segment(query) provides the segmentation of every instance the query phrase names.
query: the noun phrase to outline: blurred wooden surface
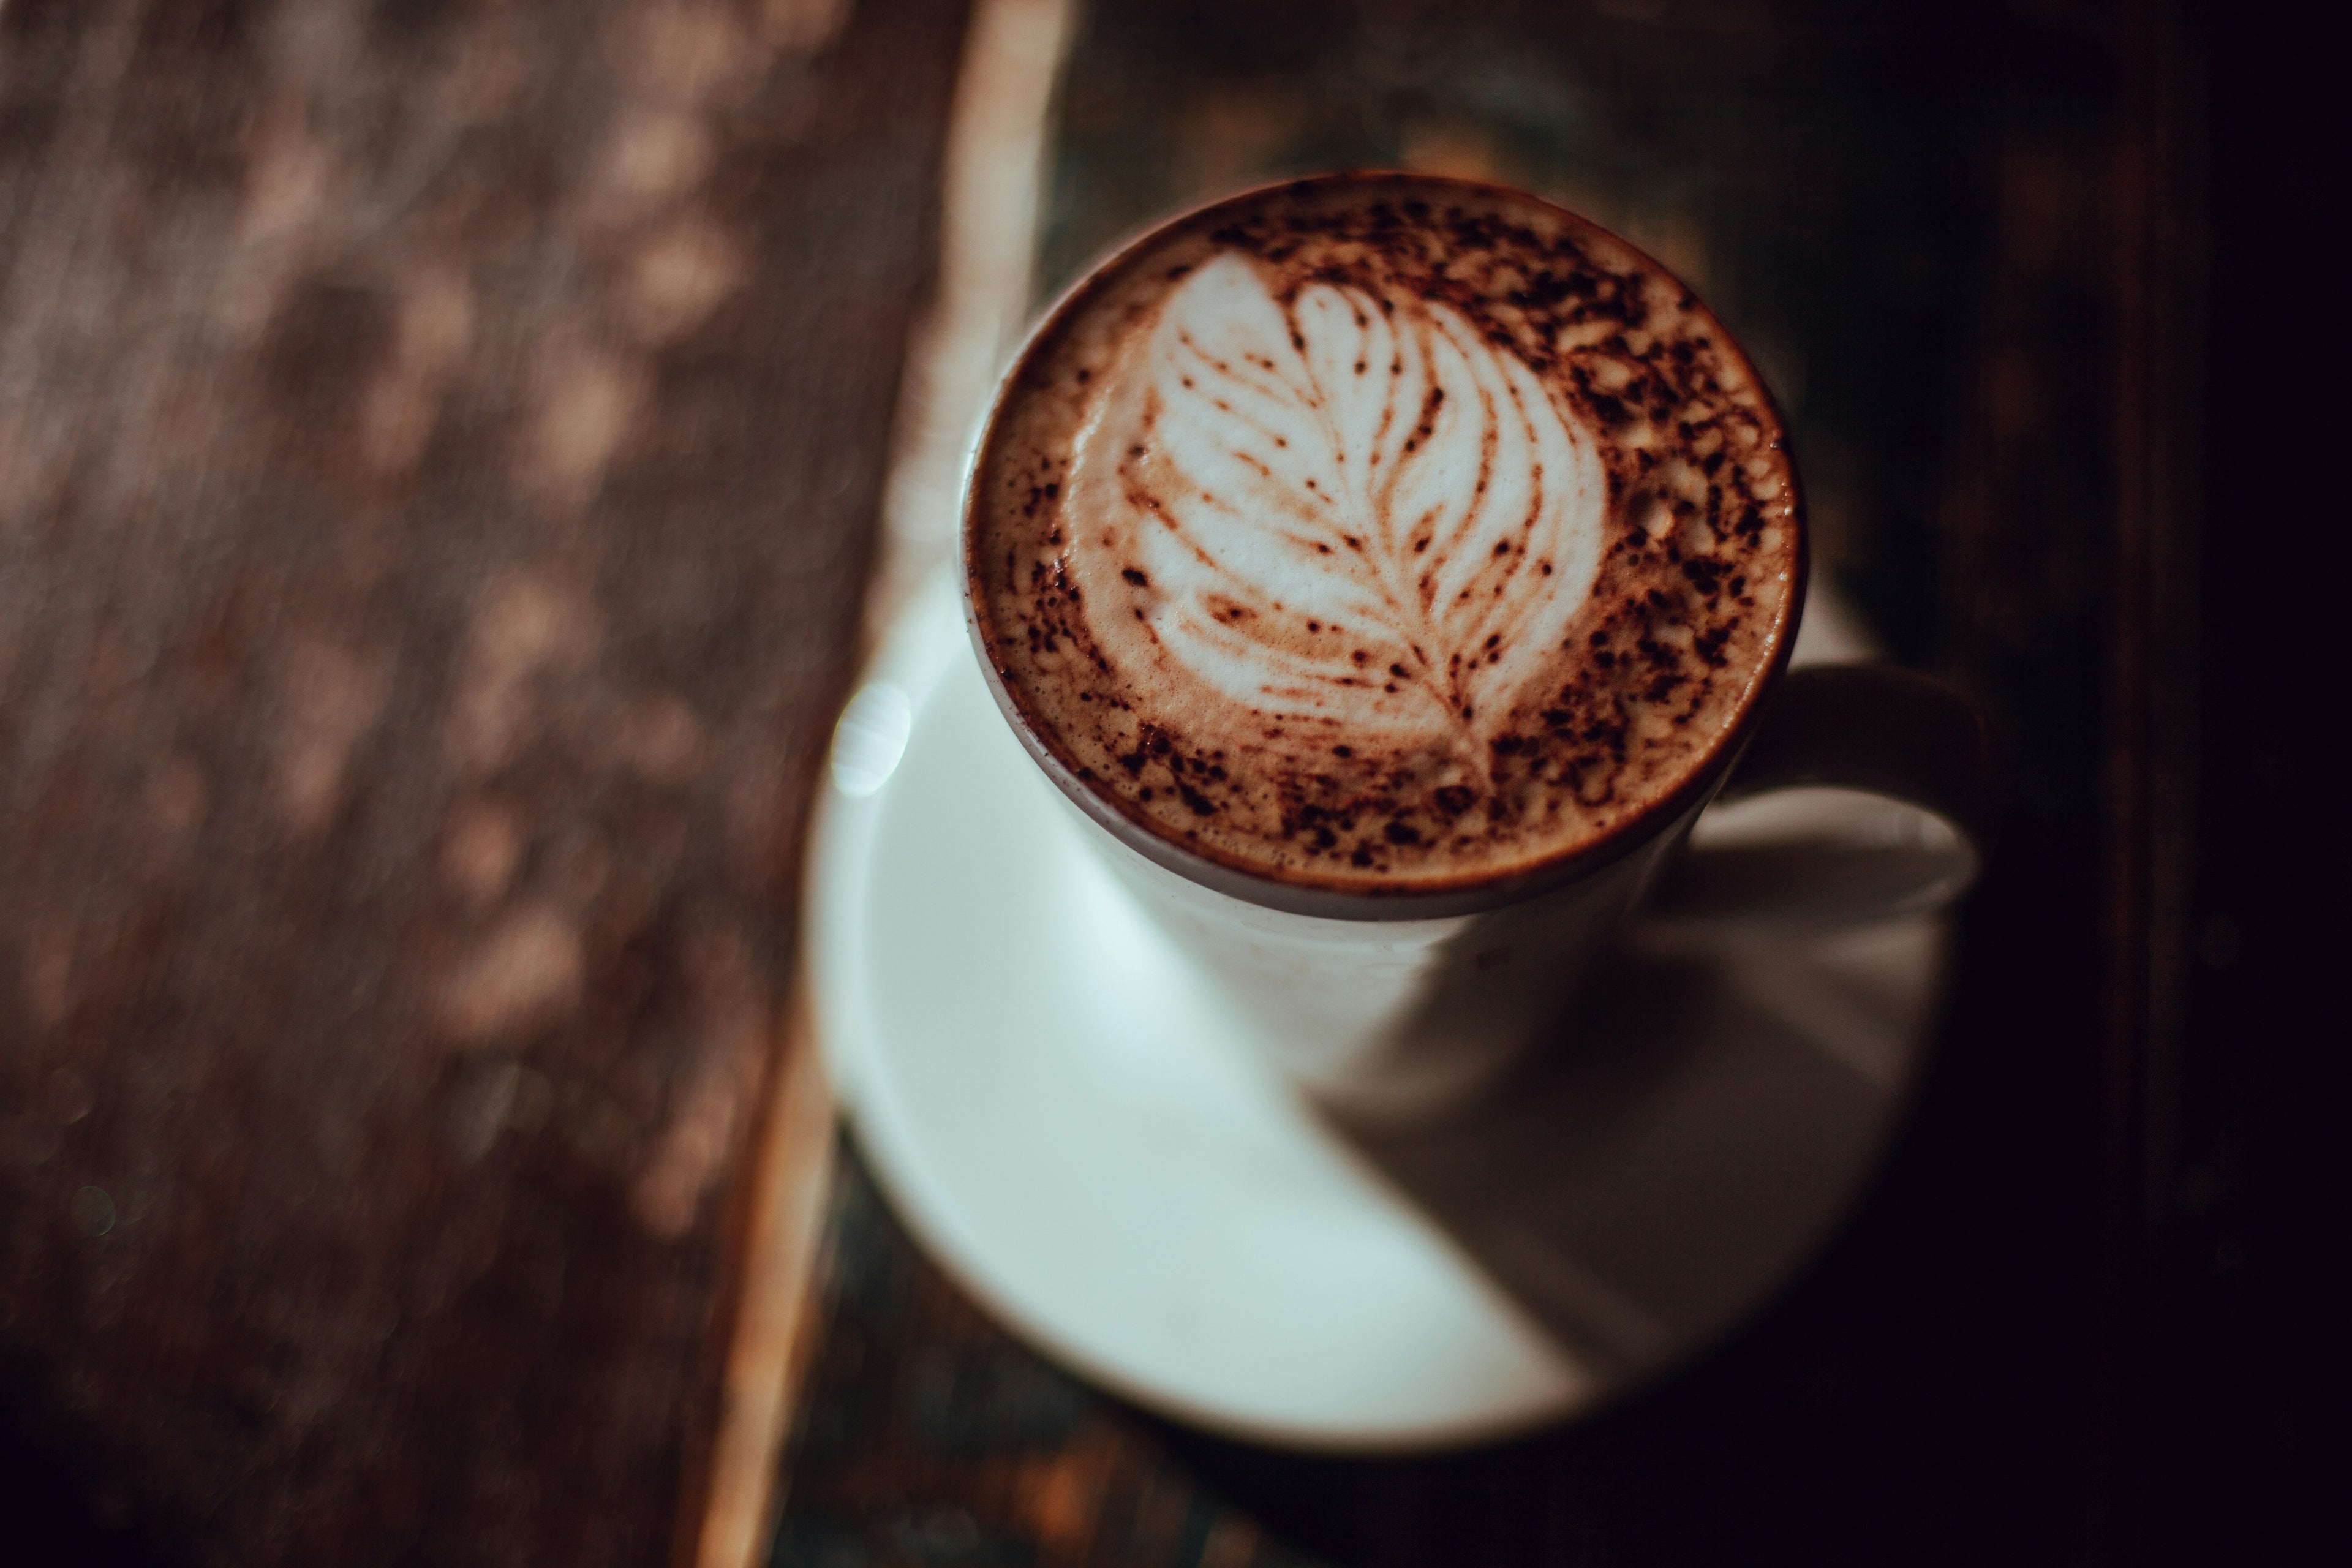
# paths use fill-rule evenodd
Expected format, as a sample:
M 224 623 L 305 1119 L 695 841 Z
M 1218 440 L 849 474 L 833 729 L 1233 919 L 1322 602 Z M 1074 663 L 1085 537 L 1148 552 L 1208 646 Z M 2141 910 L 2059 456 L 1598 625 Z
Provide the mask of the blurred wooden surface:
M 717 1403 L 750 1110 L 761 1103 L 793 952 L 799 823 L 853 650 L 905 339 L 933 260 L 939 139 L 964 22 L 961 0 L 13 0 L 0 9 L 0 1394 L 31 1442 L 160 1557 L 215 1562 L 647 1563 L 688 1550 Z

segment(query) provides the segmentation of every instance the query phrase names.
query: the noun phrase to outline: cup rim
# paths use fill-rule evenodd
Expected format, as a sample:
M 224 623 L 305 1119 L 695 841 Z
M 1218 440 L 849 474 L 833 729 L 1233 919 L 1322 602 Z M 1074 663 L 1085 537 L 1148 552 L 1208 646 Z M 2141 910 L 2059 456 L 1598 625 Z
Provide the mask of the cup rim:
M 1374 167 L 1268 180 L 1180 210 L 1138 229 L 1090 262 L 1035 319 L 999 377 L 965 461 L 959 512 L 959 587 L 965 624 L 992 697 L 1028 754 L 1085 816 L 1125 845 L 1164 868 L 1217 892 L 1281 912 L 1342 921 L 1401 921 L 1452 918 L 1501 908 L 1571 883 L 1631 854 L 1687 816 L 1721 786 L 1753 733 L 1767 697 L 1787 668 L 1808 587 L 1811 543 L 1804 494 L 1786 416 L 1746 348 L 1695 288 L 1650 253 L 1603 226 L 1553 201 L 1501 183 Z M 1772 651 L 1749 681 L 1730 719 L 1675 787 L 1591 838 L 1507 870 L 1427 879 L 1396 889 L 1278 877 L 1174 842 L 1144 818 L 1089 788 L 997 664 L 974 593 L 978 473 L 1022 374 L 1039 347 L 1127 261 L 1175 230 L 1277 194 L 1312 187 L 1383 184 L 1478 194 L 1541 209 L 1572 227 L 1622 247 L 1682 287 L 1757 389 L 1777 430 L 1787 462 L 1795 541 L 1789 592 L 1769 631 Z

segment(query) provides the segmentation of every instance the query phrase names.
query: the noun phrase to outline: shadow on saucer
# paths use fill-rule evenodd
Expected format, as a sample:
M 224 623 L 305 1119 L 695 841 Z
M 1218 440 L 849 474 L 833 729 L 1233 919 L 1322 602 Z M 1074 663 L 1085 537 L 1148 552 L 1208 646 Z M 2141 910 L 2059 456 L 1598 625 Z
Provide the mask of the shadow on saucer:
M 1887 1136 L 1913 1065 L 1908 1042 L 1870 1038 L 1873 1024 L 1900 1031 L 1898 1018 L 1872 1019 L 1869 994 L 1822 956 L 1836 943 L 1783 938 L 1714 944 L 1704 952 L 1658 940 L 1621 945 L 1602 960 L 1582 1002 L 1517 1071 L 1444 1121 L 1402 1130 L 1341 1125 L 1341 1134 L 1612 1394 L 1716 1337 L 1817 1249 L 1859 1192 Z
M 1438 1455 L 1322 1456 L 1277 1451 L 1146 1418 L 1179 1460 L 1274 1532 L 1261 1563 L 1317 1561 L 1355 1568 L 1436 1561 L 1464 1550 L 1462 1521 L 1489 1520 L 1504 1561 L 1538 1537 L 1555 1548 L 1602 1517 L 1593 1498 L 1622 1489 L 1619 1453 L 1650 1405 L 1624 1395 L 1691 1362 L 1815 1257 L 1862 1195 L 1903 1110 L 1920 1063 L 1917 994 L 1933 977 L 1940 935 L 1932 920 L 1847 931 L 1736 941 L 1637 933 L 1601 958 L 1583 999 L 1517 1070 L 1444 1121 L 1404 1130 L 1334 1123 L 1342 1137 L 1607 1389 L 1602 1403 L 1570 1423 Z

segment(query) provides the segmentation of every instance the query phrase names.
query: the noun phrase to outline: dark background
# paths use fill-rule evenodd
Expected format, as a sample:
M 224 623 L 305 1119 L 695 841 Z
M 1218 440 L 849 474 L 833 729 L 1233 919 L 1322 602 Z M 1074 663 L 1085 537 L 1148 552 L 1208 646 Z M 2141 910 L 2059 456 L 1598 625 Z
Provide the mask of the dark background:
M 997 1515 L 995 1453 L 1104 1445 L 1132 1481 L 1099 1561 L 1190 1562 L 1230 1513 L 1257 1521 L 1254 1561 L 1379 1564 L 2258 1561 L 2308 1541 L 2331 1479 L 2314 1357 L 2327 1307 L 2314 1258 L 2339 1231 L 2315 1212 L 2335 1162 L 2318 1062 L 2344 1029 L 2315 1005 L 2335 873 L 2300 835 L 2331 778 L 2308 734 L 2346 710 L 2321 691 L 2337 548 L 2313 456 L 2336 447 L 2325 276 L 2321 52 L 2245 6 L 1736 5 L 1249 6 L 1098 5 L 1084 21 L 1058 116 L 1040 284 L 1051 289 L 1114 237 L 1190 195 L 1289 169 L 1465 158 L 1583 207 L 1686 268 L 1758 354 L 1792 411 L 1825 562 L 1897 657 L 1957 679 L 1992 711 L 2012 760 L 2008 833 L 1967 915 L 1952 1021 L 1883 1181 L 1820 1267 L 1733 1342 L 1659 1387 L 1572 1429 L 1477 1454 L 1380 1465 L 1303 1459 L 1184 1434 L 1098 1400 L 1005 1342 L 911 1253 L 845 1152 L 824 1345 L 798 1443 L 779 1563 L 1028 1561 Z M 39 1349 L 0 1333 L 0 1375 L 24 1412 L 0 1452 L 0 1520 L 14 1515 L 39 1561 L 167 1562 L 221 1550 L 150 1525 L 136 1486 L 108 1469 L 109 1435 L 57 1416 Z

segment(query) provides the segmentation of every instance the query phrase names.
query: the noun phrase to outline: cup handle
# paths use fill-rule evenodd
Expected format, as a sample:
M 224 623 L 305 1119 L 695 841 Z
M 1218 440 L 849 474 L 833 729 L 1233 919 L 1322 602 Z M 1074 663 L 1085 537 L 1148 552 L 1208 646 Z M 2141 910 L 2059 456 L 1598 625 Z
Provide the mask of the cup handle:
M 1794 668 L 1784 676 L 1752 740 L 1683 853 L 1665 867 L 1643 905 L 1644 921 L 1669 925 L 1843 924 L 1929 911 L 1956 900 L 1974 881 L 1990 845 L 1994 816 L 1992 753 L 1988 730 L 1971 704 L 1950 688 L 1925 676 L 1882 665 L 1826 665 Z

